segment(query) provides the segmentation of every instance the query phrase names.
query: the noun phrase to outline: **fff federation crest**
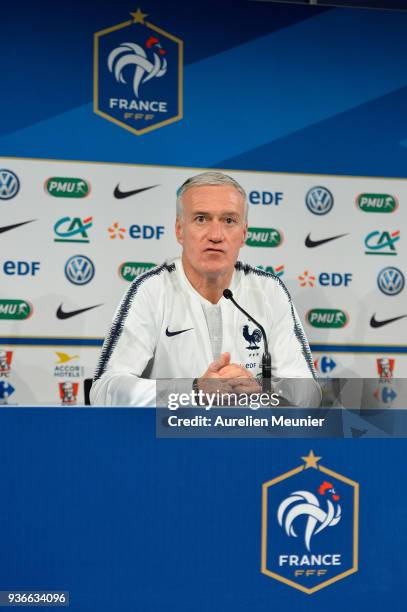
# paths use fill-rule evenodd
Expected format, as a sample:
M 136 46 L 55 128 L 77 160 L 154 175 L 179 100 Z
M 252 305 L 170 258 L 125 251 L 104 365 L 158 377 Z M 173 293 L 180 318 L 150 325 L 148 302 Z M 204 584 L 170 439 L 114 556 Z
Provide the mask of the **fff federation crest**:
M 131 19 L 95 33 L 94 38 L 94 111 L 103 117 L 138 135 L 142 134 L 182 119 L 182 91 L 183 41 L 146 20 L 148 16 L 139 9 L 131 14 Z
M 321 457 L 316 457 L 311 450 L 308 456 L 303 457 L 303 464 L 263 484 L 262 547 L 262 572 L 267 575 L 302 591 L 311 594 L 357 571 L 358 567 L 358 535 L 359 485 L 354 481 L 319 464 Z

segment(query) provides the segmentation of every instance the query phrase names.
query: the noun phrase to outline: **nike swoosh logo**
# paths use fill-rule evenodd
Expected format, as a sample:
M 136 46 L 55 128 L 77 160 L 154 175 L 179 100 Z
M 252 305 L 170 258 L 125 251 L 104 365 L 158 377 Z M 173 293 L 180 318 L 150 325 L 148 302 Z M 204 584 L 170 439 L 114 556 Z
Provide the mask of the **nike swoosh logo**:
M 190 328 L 183 330 L 172 332 L 170 332 L 167 326 L 166 332 L 166 336 L 171 337 L 185 332 L 193 329 L 195 328 Z
M 140 193 L 147 190 L 157 187 L 159 185 L 155 185 L 128 191 L 121 191 L 118 183 L 114 191 L 114 197 L 118 199 L 123 199 Z
M 0 227 L 0 233 L 3 233 L 11 230 L 29 223 L 30 223 L 37 220 L 36 219 L 32 219 L 34 220 L 31 220 L 15 224 L 6 226 Z
M 383 326 L 407 317 L 407 314 L 392 318 L 379 321 L 376 320 L 375 314 L 372 315 L 370 322 L 370 326 L 374 328 L 379 328 Z
M 100 306 L 104 304 L 100 304 L 76 310 L 67 312 L 62 309 L 62 303 L 58 308 L 56 314 L 57 318 L 62 320 L 67 319 Z
M 330 241 L 338 239 L 347 235 L 349 235 L 346 233 L 344 234 L 338 235 L 324 239 L 315 241 L 313 241 L 310 237 L 311 234 L 308 234 L 305 240 L 305 246 L 309 248 L 313 248 L 321 245 Z

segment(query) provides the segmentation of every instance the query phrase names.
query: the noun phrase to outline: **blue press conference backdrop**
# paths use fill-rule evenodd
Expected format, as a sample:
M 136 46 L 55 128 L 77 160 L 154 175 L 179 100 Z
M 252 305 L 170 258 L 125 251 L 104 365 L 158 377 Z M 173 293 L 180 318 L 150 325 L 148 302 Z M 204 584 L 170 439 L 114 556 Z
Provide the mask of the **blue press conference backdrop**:
M 407 76 L 405 68 L 407 15 L 402 12 L 289 6 L 246 0 L 209 0 L 171 5 L 165 2 L 150 0 L 140 3 L 102 1 L 95 5 L 74 0 L 70 3 L 22 2 L 8 5 L 3 21 L 2 52 L 4 67 L 2 82 L 0 148 L 4 156 L 32 157 L 300 172 L 405 177 L 407 165 L 405 110 L 407 103 Z M 93 113 L 93 33 L 127 20 L 138 4 L 153 22 L 185 42 L 184 119 L 139 138 Z
M 3 494 L 0 513 L 1 563 L 0 588 L 69 589 L 72 610 L 257 610 L 284 609 L 340 612 L 343 608 L 404 611 L 406 545 L 404 480 L 405 442 L 401 440 L 218 440 L 167 440 L 155 438 L 155 415 L 145 410 L 71 410 L 47 411 L 10 410 L 2 414 L 0 437 L 0 470 Z M 262 483 L 298 465 L 311 448 L 323 458 L 323 463 L 360 483 L 360 571 L 310 596 L 260 574 L 261 498 Z
M 121 410 L 3 409 L 0 415 L 0 471 L 3 495 L 0 507 L 0 589 L 69 589 L 72 610 L 263 610 L 286 607 L 293 610 L 404 609 L 406 532 L 403 482 L 404 440 L 156 440 L 154 415 L 143 411 Z M 140 5 L 153 21 L 185 42 L 184 119 L 139 137 L 93 113 L 93 33 L 125 20 L 137 6 L 121 1 L 90 4 L 74 0 L 70 3 L 22 2 L 8 5 L 3 17 L 1 42 L 3 62 L 0 137 L 0 154 L 6 156 L 357 175 L 407 177 L 407 72 L 405 68 L 407 17 L 404 13 L 276 5 L 253 1 L 174 3 L 147 1 Z M 309 597 L 260 573 L 261 484 L 295 466 L 312 447 L 327 465 L 361 484 L 359 572 Z

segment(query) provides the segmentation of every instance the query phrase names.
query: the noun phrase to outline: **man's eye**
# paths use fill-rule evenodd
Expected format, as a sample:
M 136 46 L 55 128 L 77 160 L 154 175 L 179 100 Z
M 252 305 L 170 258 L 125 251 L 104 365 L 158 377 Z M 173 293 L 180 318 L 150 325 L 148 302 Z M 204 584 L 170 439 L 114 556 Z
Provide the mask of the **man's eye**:
M 225 220 L 226 224 L 230 225 L 235 223 L 236 222 L 234 218 L 230 217 L 227 217 Z
M 205 218 L 204 215 L 199 215 L 195 218 L 196 222 L 201 224 L 205 222 Z

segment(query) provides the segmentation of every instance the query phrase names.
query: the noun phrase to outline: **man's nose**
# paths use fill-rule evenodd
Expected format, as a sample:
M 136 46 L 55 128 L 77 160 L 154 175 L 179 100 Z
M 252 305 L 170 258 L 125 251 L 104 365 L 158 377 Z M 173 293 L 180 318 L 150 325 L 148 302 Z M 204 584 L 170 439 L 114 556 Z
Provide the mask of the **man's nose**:
M 223 230 L 222 223 L 218 221 L 214 220 L 215 221 L 212 221 L 210 225 L 208 239 L 214 242 L 219 242 L 223 240 Z

